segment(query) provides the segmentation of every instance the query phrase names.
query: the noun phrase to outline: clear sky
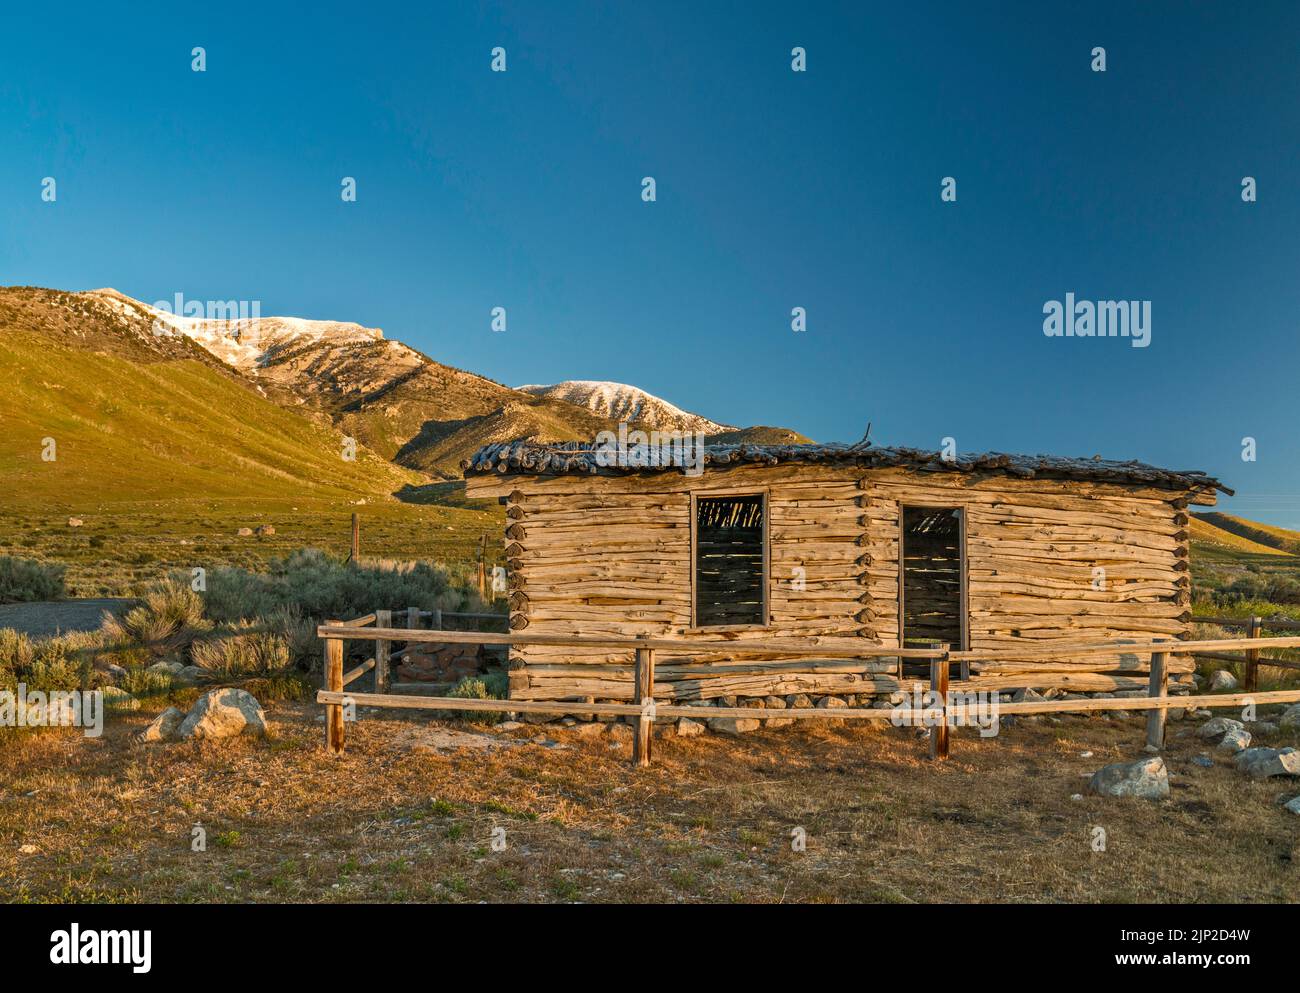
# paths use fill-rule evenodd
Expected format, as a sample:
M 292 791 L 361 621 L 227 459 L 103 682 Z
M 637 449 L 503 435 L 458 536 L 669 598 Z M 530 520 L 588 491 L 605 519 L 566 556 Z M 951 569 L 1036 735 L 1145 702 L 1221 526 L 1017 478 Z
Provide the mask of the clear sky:
M 869 421 L 877 443 L 983 450 L 1133 458 L 1216 473 L 1241 493 L 1228 510 L 1300 528 L 1297 308 L 1300 249 L 1300 4 L 1056 4 L 568 3 L 513 4 L 215 4 L 189 15 L 170 4 L 7 4 L 0 33 L 0 283 L 79 289 L 112 286 L 140 299 L 257 299 L 264 313 L 360 321 L 446 362 L 513 385 L 585 378 L 629 382 L 721 422 L 791 426 L 819 440 L 857 441 Z M 1151 300 L 1152 341 L 1045 337 L 1043 305 L 1070 292 L 1081 300 Z M 791 308 L 806 307 L 808 331 L 791 331 Z M 506 48 L 507 72 L 490 71 L 493 47 Z M 57 202 L 41 202 L 41 180 L 57 179 Z M 357 202 L 341 200 L 342 177 L 356 177 Z M 505 306 L 508 330 L 493 333 L 489 313 Z M 942 178 L 955 178 L 957 202 L 940 201 Z M 1244 176 L 1256 178 L 1258 202 L 1242 202 Z M 642 202 L 642 177 L 656 178 L 657 201 Z M 793 47 L 806 49 L 807 72 L 791 71 Z M 191 71 L 193 47 L 206 48 L 206 72 Z M 1246 436 L 1256 439 L 1257 462 L 1240 458 Z M 1096 46 L 1106 48 L 1106 72 L 1091 70 Z

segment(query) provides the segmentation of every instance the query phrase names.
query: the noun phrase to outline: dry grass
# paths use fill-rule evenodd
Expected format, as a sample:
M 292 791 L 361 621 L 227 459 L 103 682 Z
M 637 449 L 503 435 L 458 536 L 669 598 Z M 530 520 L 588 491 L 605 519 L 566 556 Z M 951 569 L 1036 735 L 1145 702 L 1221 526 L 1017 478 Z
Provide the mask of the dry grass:
M 409 746 L 430 724 L 389 711 L 349 726 L 349 751 L 339 759 L 325 756 L 313 704 L 270 704 L 274 738 L 146 747 L 130 738 L 153 714 L 119 717 L 97 741 L 70 731 L 8 734 L 0 742 L 0 893 L 17 900 L 232 901 L 814 901 L 1019 901 L 1294 902 L 1300 899 L 1300 820 L 1274 804 L 1300 783 L 1248 781 L 1222 760 L 1209 770 L 1188 762 L 1201 748 L 1188 722 L 1170 724 L 1171 798 L 1160 803 L 1072 797 L 1100 764 L 1139 757 L 1143 721 L 1070 717 L 1007 728 L 994 740 L 959 731 L 950 763 L 931 764 L 913 732 L 901 729 L 799 727 L 768 731 L 740 740 L 713 737 L 659 740 L 652 769 L 632 771 L 627 747 L 549 727 L 499 735 L 523 739 L 543 731 L 566 749 L 533 744 L 498 751 L 439 754 Z M 191 829 L 198 822 L 207 830 L 207 852 L 191 852 Z M 789 833 L 797 826 L 807 830 L 807 852 L 792 852 Z M 1107 831 L 1106 852 L 1091 850 L 1096 825 Z M 491 851 L 492 831 L 506 829 L 507 850 Z

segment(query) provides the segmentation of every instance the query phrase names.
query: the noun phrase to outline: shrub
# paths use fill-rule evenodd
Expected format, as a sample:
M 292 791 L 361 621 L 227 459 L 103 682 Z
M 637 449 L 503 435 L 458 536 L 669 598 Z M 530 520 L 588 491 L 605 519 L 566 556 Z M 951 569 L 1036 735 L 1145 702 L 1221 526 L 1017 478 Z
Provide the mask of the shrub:
M 294 664 L 289 648 L 284 638 L 249 624 L 241 624 L 229 635 L 208 640 L 195 641 L 191 647 L 192 662 L 214 678 L 224 680 L 252 677 L 268 677 L 283 674 Z
M 493 673 L 480 677 L 464 677 L 449 691 L 448 696 L 469 699 L 503 699 L 507 698 L 508 680 L 503 674 Z M 449 711 L 450 716 L 456 719 L 485 723 L 497 723 L 505 719 L 504 712 L 482 711 Z
M 30 690 L 71 690 L 90 687 L 94 647 L 98 638 L 80 633 L 36 640 L 11 629 L 2 629 L 0 633 L 0 686 L 13 686 L 23 682 Z
M 145 594 L 142 604 L 132 609 L 121 618 L 106 614 L 102 629 L 106 637 L 127 644 L 140 644 L 159 656 L 172 655 L 184 650 L 197 635 L 213 627 L 203 616 L 203 602 L 187 583 L 172 579 L 157 584 Z
M 28 602 L 59 599 L 65 595 L 65 566 L 57 563 L 49 563 L 23 557 L 0 556 L 0 603 Z
M 296 611 L 300 617 L 348 619 L 380 608 L 398 609 L 410 606 L 456 611 L 485 609 L 464 575 L 455 575 L 429 562 L 401 563 L 379 562 L 350 565 L 317 549 L 302 549 L 283 559 L 271 561 L 267 573 L 255 573 L 236 568 L 219 568 L 208 571 L 206 600 L 208 616 L 219 623 L 270 616 L 281 610 Z

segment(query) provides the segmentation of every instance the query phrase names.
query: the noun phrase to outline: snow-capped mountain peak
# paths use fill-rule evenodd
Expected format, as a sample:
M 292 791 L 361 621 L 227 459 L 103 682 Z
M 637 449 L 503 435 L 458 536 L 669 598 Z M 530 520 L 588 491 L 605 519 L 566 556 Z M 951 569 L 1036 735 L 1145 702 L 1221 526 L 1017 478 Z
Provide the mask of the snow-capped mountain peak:
M 575 380 L 549 385 L 526 385 L 518 387 L 520 391 L 547 398 L 561 400 L 587 409 L 612 421 L 631 422 L 635 421 L 661 429 L 715 433 L 734 430 L 732 426 L 722 424 L 684 410 L 656 396 L 636 387 L 615 382 Z
M 305 345 L 343 346 L 383 341 L 383 331 L 349 322 L 260 315 L 260 304 L 243 301 L 187 301 L 178 294 L 174 301 L 158 301 L 155 305 L 146 304 L 110 288 L 89 291 L 84 295 L 96 298 L 116 311 L 148 319 L 156 336 L 183 336 L 193 340 L 219 359 L 243 371 L 255 371 L 283 351 Z

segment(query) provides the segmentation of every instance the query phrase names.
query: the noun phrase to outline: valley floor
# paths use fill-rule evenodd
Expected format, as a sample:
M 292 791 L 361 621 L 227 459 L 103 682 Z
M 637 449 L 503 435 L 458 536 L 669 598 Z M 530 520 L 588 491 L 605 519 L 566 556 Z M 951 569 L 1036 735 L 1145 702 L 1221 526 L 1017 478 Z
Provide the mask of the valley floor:
M 1143 720 L 1069 717 L 1005 728 L 997 739 L 958 731 L 951 762 L 925 761 L 925 744 L 907 729 L 809 726 L 763 731 L 739 740 L 714 736 L 657 740 L 654 767 L 633 771 L 627 745 L 550 725 L 506 731 L 378 713 L 348 726 L 349 751 L 336 759 L 324 754 L 317 705 L 269 703 L 272 738 L 145 746 L 132 739 L 162 705 L 112 720 L 99 740 L 74 731 L 12 732 L 0 750 L 0 894 L 19 901 L 198 901 L 986 902 L 1300 902 L 1300 821 L 1275 802 L 1296 792 L 1295 783 L 1248 781 L 1220 757 L 1206 770 L 1189 761 L 1204 750 L 1191 721 L 1170 724 L 1171 796 L 1163 802 L 1105 799 L 1085 793 L 1087 775 L 1105 763 L 1141 757 Z M 427 746 L 439 727 L 522 741 L 519 747 L 439 753 Z M 206 831 L 207 851 L 190 850 L 195 825 Z M 794 829 L 806 831 L 806 852 L 790 848 Z M 1095 828 L 1105 830 L 1105 851 L 1094 851 Z M 492 850 L 497 828 L 504 829 L 505 850 Z M 1267 744 L 1300 744 L 1294 731 Z
M 0 511 L 0 554 L 36 558 L 66 564 L 69 597 L 133 597 L 173 571 L 224 566 L 264 569 L 267 562 L 306 546 L 345 556 L 350 548 L 352 511 L 360 515 L 361 554 L 365 559 L 432 560 L 447 563 L 473 562 L 482 536 L 487 534 L 489 557 L 500 555 L 503 514 L 495 504 L 465 500 L 453 486 L 436 495 L 439 503 L 378 502 L 356 505 L 341 501 L 242 499 L 194 499 L 98 504 L 93 499 L 59 508 L 7 508 Z M 256 529 L 267 525 L 274 534 L 240 536 L 240 528 Z M 83 522 L 70 527 L 70 517 Z

